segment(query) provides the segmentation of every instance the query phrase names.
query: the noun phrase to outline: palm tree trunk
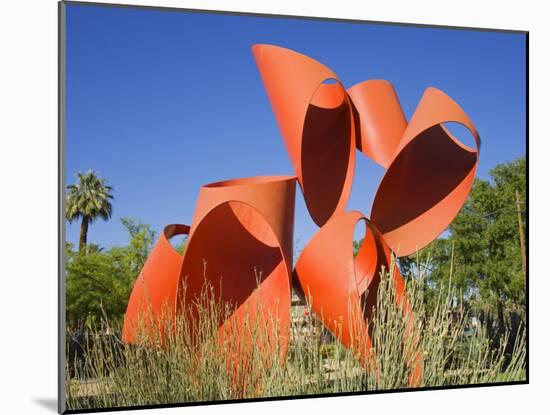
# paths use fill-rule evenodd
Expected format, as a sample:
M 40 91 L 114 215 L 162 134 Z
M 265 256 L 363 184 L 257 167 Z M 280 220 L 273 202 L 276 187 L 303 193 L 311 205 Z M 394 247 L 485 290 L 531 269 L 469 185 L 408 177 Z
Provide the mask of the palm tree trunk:
M 80 230 L 79 252 L 80 254 L 85 249 L 87 242 L 87 236 L 88 230 L 89 220 L 87 216 L 83 216 L 81 225 Z

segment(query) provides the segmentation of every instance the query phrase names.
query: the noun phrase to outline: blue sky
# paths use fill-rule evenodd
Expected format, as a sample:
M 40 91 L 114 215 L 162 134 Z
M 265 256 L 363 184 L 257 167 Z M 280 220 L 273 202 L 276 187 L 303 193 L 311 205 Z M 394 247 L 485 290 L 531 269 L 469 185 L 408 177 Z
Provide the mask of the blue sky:
M 367 79 L 386 79 L 394 84 L 407 118 L 411 116 L 425 88 L 431 85 L 440 88 L 456 100 L 476 125 L 483 141 L 477 177 L 488 178 L 488 171 L 497 164 L 524 155 L 526 150 L 525 55 L 525 36 L 520 34 L 288 19 L 121 8 L 68 4 L 67 9 L 67 114 L 66 163 L 67 183 L 75 182 L 76 171 L 95 170 L 113 186 L 115 196 L 113 218 L 107 222 L 98 221 L 89 228 L 89 241 L 105 247 L 126 244 L 129 239 L 120 222 L 120 217 L 132 217 L 149 224 L 158 232 L 168 223 L 190 223 L 201 184 L 232 178 L 259 175 L 294 174 L 250 49 L 254 43 L 268 43 L 286 47 L 311 56 L 333 69 L 347 87 Z M 368 215 L 383 169 L 357 152 L 354 186 L 347 207 Z M 309 217 L 301 193 L 297 190 L 295 240 L 302 247 L 318 228 Z M 74 243 L 78 241 L 79 223 L 67 226 L 67 240 Z M 472 139 L 461 131 L 452 130 L 470 145 Z

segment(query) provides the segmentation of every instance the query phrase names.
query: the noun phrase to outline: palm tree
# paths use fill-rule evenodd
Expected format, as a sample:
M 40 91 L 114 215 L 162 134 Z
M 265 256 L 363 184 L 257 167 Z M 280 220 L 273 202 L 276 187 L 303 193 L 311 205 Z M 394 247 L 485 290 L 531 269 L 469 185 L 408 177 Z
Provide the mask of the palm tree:
M 78 172 L 77 176 L 78 180 L 76 184 L 71 184 L 67 186 L 66 217 L 70 224 L 75 220 L 80 218 L 82 219 L 80 231 L 79 252 L 84 252 L 87 242 L 88 225 L 95 221 L 98 217 L 104 220 L 108 220 L 112 214 L 112 205 L 110 200 L 114 198 L 112 194 L 113 187 L 106 185 L 105 179 L 98 177 L 94 171 L 90 170 L 86 173 Z

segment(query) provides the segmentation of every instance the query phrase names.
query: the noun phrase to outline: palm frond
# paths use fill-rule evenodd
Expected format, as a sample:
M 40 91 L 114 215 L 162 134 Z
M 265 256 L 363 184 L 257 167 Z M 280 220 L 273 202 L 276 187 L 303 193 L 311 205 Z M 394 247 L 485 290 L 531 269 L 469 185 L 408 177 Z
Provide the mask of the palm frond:
M 94 222 L 97 218 L 108 220 L 112 215 L 113 208 L 111 201 L 114 200 L 113 191 L 113 187 L 106 184 L 106 179 L 99 177 L 93 170 L 89 170 L 85 173 L 81 172 L 76 173 L 77 182 L 72 184 L 67 185 L 67 189 L 66 218 L 70 223 L 79 218 L 83 217 L 87 217 L 90 223 Z

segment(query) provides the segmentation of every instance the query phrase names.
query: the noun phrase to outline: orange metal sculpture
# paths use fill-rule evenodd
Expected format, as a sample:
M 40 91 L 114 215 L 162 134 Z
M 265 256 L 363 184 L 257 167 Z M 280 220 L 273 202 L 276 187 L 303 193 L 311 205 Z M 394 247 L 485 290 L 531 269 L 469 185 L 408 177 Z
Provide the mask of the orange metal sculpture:
M 279 344 L 271 343 L 272 350 L 279 348 L 282 358 L 286 354 L 288 343 L 292 254 L 295 188 L 295 178 L 291 176 L 275 176 L 231 180 L 203 186 L 200 191 L 192 226 L 180 273 L 179 299 L 176 303 L 176 312 L 183 312 L 182 305 L 190 305 L 206 283 L 213 287 L 215 297 L 236 310 L 228 321 L 220 322 L 222 337 L 230 327 L 240 326 L 231 321 L 259 318 L 263 326 L 269 326 L 276 321 L 278 325 L 276 334 L 271 329 L 267 330 Z M 249 334 L 244 330 L 241 337 Z
M 254 55 L 289 154 L 302 190 L 309 213 L 316 224 L 321 226 L 336 212 L 344 211 L 351 190 L 355 161 L 355 128 L 350 100 L 336 74 L 326 67 L 311 58 L 283 48 L 267 45 L 255 45 L 252 49 Z M 324 83 L 331 80 L 337 83 Z
M 123 339 L 131 343 L 137 341 L 136 330 L 142 320 L 149 336 L 165 334 L 166 328 L 171 329 L 177 315 L 183 315 L 192 323 L 197 317 L 193 302 L 207 282 L 219 300 L 234 310 L 227 320 L 219 321 L 221 339 L 236 335 L 244 339 L 246 356 L 258 347 L 245 329 L 247 318 L 260 318 L 268 333 L 268 346 L 259 351 L 269 356 L 278 350 L 283 360 L 288 348 L 291 283 L 297 283 L 317 315 L 345 346 L 358 353 L 364 366 L 372 360 L 371 319 L 377 300 L 380 271 L 390 267 L 392 253 L 398 256 L 408 255 L 427 245 L 445 229 L 461 208 L 471 188 L 477 167 L 480 138 L 470 119 L 454 101 L 440 90 L 428 87 L 408 124 L 392 84 L 384 80 L 369 80 L 346 89 L 334 71 L 311 58 L 288 49 L 270 45 L 254 45 L 252 50 L 296 175 L 257 177 L 224 181 L 203 186 L 200 191 L 191 227 L 180 225 L 167 225 L 136 282 L 129 301 L 124 324 Z M 345 212 L 354 173 L 356 149 L 387 169 L 376 193 L 369 219 L 359 212 Z M 297 179 L 311 217 L 320 228 L 303 250 L 293 271 L 292 260 L 295 184 Z M 390 270 L 396 288 L 397 300 L 407 320 L 406 337 L 412 336 L 417 345 L 413 314 L 406 299 L 404 283 L 397 267 Z M 409 384 L 416 387 L 422 383 L 422 354 L 419 350 L 407 358 L 410 371 Z M 449 132 L 444 123 L 460 123 L 475 137 L 476 149 L 464 145 Z M 354 259 L 352 245 L 355 226 L 362 221 L 367 225 L 362 247 Z M 182 256 L 172 248 L 167 239 L 177 234 L 189 234 L 185 251 Z M 242 358 L 228 351 L 230 358 Z
M 162 340 L 166 329 L 170 327 L 174 319 L 176 296 L 183 259 L 182 255 L 176 251 L 168 240 L 174 236 L 189 233 L 189 226 L 174 224 L 165 227 L 144 266 L 135 283 L 128 302 L 122 333 L 123 340 L 130 343 L 138 342 L 138 335 L 143 332 L 154 338 L 159 335 Z
M 384 266 L 387 271 L 390 265 L 390 251 L 379 232 L 360 212 L 352 211 L 334 215 L 312 238 L 303 250 L 296 264 L 295 273 L 315 314 L 322 317 L 329 329 L 341 340 L 344 345 L 361 353 L 363 360 L 372 345 L 366 323 L 376 303 L 377 288 L 380 278 L 380 271 Z M 354 231 L 359 221 L 365 221 L 366 231 L 361 247 L 354 259 L 353 242 Z M 404 294 L 404 283 L 398 270 L 394 267 L 392 271 L 396 287 L 397 297 L 401 301 Z M 363 317 L 363 311 L 368 314 Z
M 295 188 L 295 178 L 291 176 L 267 176 L 232 180 L 203 186 L 200 191 L 192 227 L 181 225 L 167 226 L 148 259 L 135 285 L 129 300 L 123 330 L 123 340 L 132 343 L 137 342 L 137 331 L 145 327 L 150 335 L 163 334 L 167 328 L 173 327 L 174 316 L 181 312 L 183 303 L 190 306 L 198 299 L 205 284 L 212 286 L 215 297 L 236 309 L 233 319 L 253 318 L 261 303 L 262 322 L 278 321 L 278 344 L 272 344 L 285 355 L 288 345 L 289 318 Z M 180 255 L 170 244 L 168 238 L 178 234 L 189 234 L 184 255 Z M 222 333 L 225 326 L 231 326 L 231 322 L 220 322 Z
M 427 88 L 398 145 L 391 162 L 377 190 L 371 212 L 371 219 L 381 231 L 388 244 L 398 256 L 409 255 L 433 241 L 450 223 L 458 213 L 469 193 L 474 179 L 478 161 L 479 136 L 470 119 L 454 101 L 440 90 L 433 88 Z M 472 134 L 476 143 L 476 149 L 469 148 L 454 137 L 444 126 L 447 121 L 464 125 Z
M 379 231 L 360 212 L 352 211 L 334 215 L 313 237 L 302 252 L 295 268 L 295 273 L 307 299 L 316 315 L 320 317 L 329 329 L 344 345 L 360 355 L 363 365 L 367 365 L 369 359 L 373 360 L 371 355 L 372 345 L 370 332 L 374 328 L 366 323 L 371 320 L 373 311 L 377 304 L 378 287 L 382 269 L 390 273 L 395 285 L 397 306 L 401 306 L 408 324 L 406 336 L 414 336 L 414 319 L 405 295 L 405 285 L 398 269 L 391 261 L 391 252 Z M 411 373 L 409 379 L 411 386 L 417 386 L 421 380 L 422 358 L 416 351 L 407 358 Z M 359 221 L 364 221 L 366 229 L 361 246 L 354 259 L 353 250 L 353 241 L 354 231 Z

